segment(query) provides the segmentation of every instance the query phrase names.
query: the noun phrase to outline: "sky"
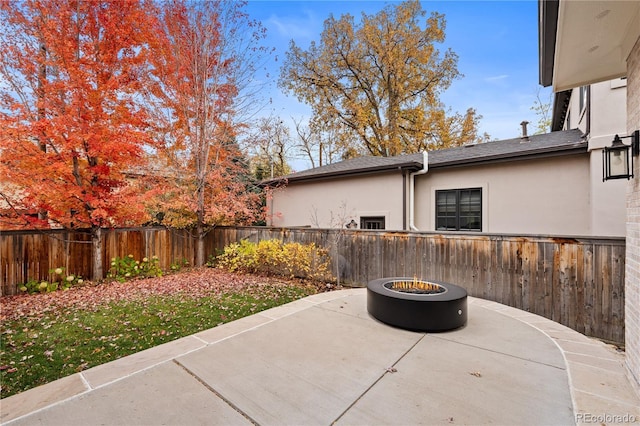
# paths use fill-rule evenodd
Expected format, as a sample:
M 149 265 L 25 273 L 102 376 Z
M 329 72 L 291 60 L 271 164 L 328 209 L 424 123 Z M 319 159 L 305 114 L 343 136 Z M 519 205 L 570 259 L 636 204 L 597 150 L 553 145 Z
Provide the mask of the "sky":
M 538 118 L 531 108 L 539 95 L 543 102 L 550 102 L 551 89 L 538 86 L 538 4 L 536 0 L 504 1 L 421 1 L 424 11 L 443 13 L 446 19 L 445 42 L 437 47 L 442 53 L 449 47 L 458 55 L 458 71 L 462 74 L 441 97 L 444 104 L 454 112 L 463 113 L 472 106 L 481 116 L 479 133 L 488 133 L 492 140 L 518 137 L 521 132 L 520 124 L 524 119 L 530 122 L 529 129 L 535 128 Z M 347 12 L 357 18 L 363 13 L 373 15 L 395 1 L 293 1 L 249 0 L 246 9 L 251 18 L 258 20 L 268 30 L 263 45 L 276 49 L 268 66 L 272 81 L 269 87 L 270 108 L 263 114 L 274 113 L 292 128 L 291 136 L 295 136 L 292 119 L 308 118 L 311 110 L 293 96 L 282 92 L 276 84 L 289 42 L 292 38 L 299 47 L 306 48 L 311 41 L 319 42 L 324 22 L 332 13 L 336 19 Z M 291 159 L 291 164 L 297 172 L 311 166 L 301 157 Z

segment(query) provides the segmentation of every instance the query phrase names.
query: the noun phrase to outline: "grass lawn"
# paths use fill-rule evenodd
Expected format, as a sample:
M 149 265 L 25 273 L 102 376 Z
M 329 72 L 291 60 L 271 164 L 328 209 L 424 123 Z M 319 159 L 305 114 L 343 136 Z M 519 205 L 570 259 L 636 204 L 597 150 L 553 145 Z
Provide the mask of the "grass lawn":
M 1 314 L 0 343 L 1 399 L 9 396 L 127 355 L 310 295 L 323 290 L 323 286 L 304 282 L 227 273 L 219 270 L 204 268 L 161 277 L 123 283 L 108 283 L 45 294 L 5 297 L 0 299 Z

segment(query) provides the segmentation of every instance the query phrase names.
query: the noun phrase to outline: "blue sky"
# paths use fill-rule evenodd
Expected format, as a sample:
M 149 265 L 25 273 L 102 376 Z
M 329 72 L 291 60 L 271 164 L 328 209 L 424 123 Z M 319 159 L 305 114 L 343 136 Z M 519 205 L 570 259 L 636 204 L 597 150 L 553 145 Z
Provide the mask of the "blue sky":
M 438 47 L 442 51 L 449 47 L 459 56 L 458 69 L 464 76 L 454 82 L 441 98 L 445 105 L 455 111 L 463 113 L 469 107 L 475 108 L 482 117 L 479 131 L 488 133 L 492 139 L 504 139 L 518 136 L 520 132 L 520 122 L 526 120 L 531 122 L 530 128 L 534 127 L 538 119 L 531 109 L 539 89 L 543 100 L 549 101 L 550 88 L 541 89 L 538 83 L 538 62 L 537 1 L 532 0 L 516 1 L 422 1 L 422 8 L 428 12 L 436 11 L 446 16 L 446 41 Z M 274 59 L 269 66 L 274 80 L 270 90 L 273 112 L 289 123 L 291 116 L 298 118 L 309 116 L 309 108 L 296 100 L 293 96 L 282 93 L 276 84 L 280 66 L 291 39 L 305 49 L 312 40 L 319 41 L 324 20 L 332 14 L 337 18 L 347 12 L 358 18 L 363 13 L 374 14 L 389 4 L 398 3 L 385 1 L 294 1 L 249 0 L 246 10 L 253 19 L 259 20 L 267 30 L 267 37 L 264 44 L 275 49 Z M 306 168 L 303 162 L 295 161 L 294 168 L 298 170 Z

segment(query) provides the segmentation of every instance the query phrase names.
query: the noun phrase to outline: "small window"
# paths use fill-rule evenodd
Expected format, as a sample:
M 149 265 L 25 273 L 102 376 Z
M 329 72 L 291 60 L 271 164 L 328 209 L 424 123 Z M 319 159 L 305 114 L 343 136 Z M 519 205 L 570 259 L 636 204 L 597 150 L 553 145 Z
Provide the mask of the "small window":
M 436 229 L 441 230 L 464 231 L 482 231 L 482 188 L 471 188 L 469 189 L 445 190 L 436 191 Z
M 581 114 L 583 110 L 586 106 L 588 93 L 588 86 L 583 86 L 579 88 L 579 110 Z
M 379 217 L 360 217 L 360 229 L 367 230 L 379 230 L 377 229 L 384 230 L 385 228 L 385 219 L 384 215 Z

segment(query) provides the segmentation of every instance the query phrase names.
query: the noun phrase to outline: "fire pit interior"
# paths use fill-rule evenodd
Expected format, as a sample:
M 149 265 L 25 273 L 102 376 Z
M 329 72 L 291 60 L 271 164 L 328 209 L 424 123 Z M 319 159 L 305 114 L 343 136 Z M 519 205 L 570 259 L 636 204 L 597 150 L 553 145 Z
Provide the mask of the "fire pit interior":
M 420 331 L 444 331 L 458 328 L 466 324 L 467 318 L 467 291 L 461 287 L 447 283 L 432 281 L 426 281 L 415 278 L 398 277 L 396 278 L 384 278 L 371 281 L 367 286 L 367 309 L 372 316 L 382 322 L 405 329 Z
M 419 280 L 416 277 L 412 280 L 396 280 L 387 282 L 383 284 L 385 288 L 403 293 L 422 294 L 436 294 L 445 292 L 446 288 L 438 284 Z

